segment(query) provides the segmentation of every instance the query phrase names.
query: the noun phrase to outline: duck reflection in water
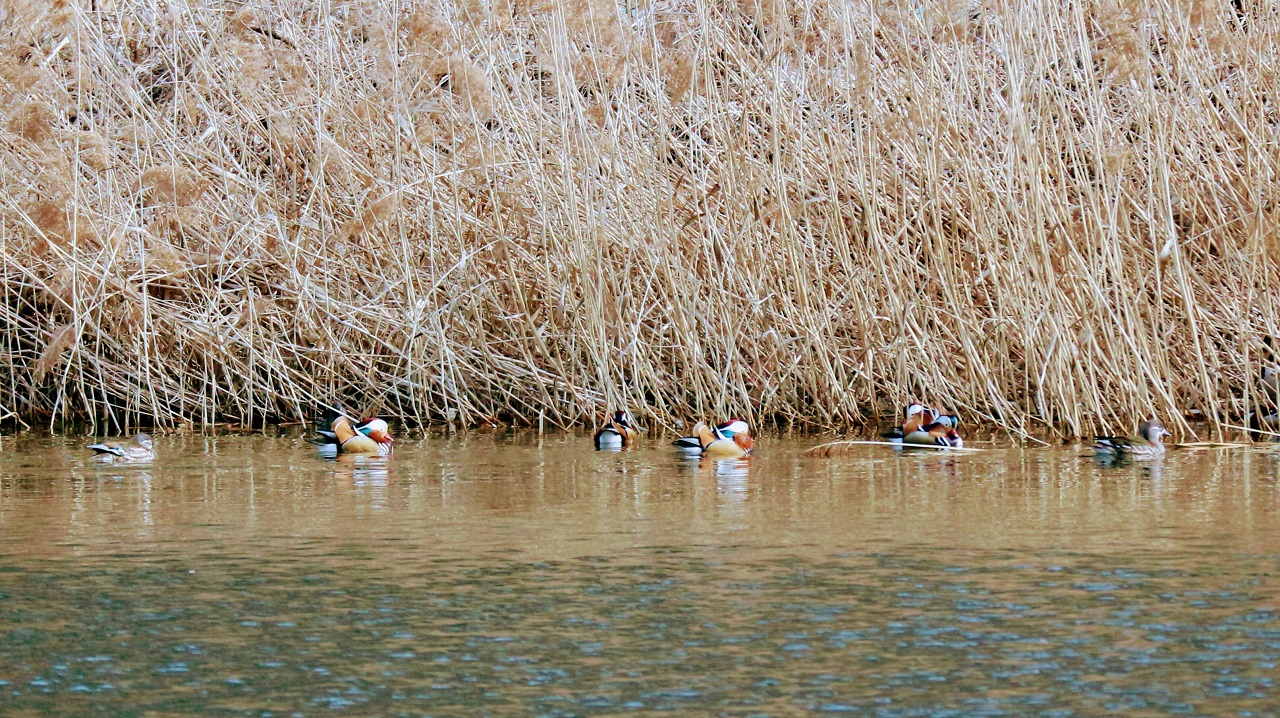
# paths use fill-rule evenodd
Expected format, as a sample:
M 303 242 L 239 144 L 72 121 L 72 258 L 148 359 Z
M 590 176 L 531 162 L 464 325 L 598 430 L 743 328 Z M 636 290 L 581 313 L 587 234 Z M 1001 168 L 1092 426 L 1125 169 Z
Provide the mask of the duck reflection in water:
M 713 499 L 718 512 L 723 515 L 737 516 L 742 514 L 745 503 L 749 494 L 750 458 L 728 459 L 695 458 L 690 464 L 695 474 L 697 487 L 696 492 L 708 499 Z
M 333 474 L 334 478 L 349 486 L 356 487 L 370 486 L 375 487 L 386 487 L 389 477 L 389 462 L 386 456 L 378 457 L 374 456 L 341 454 L 331 457 L 334 465 Z

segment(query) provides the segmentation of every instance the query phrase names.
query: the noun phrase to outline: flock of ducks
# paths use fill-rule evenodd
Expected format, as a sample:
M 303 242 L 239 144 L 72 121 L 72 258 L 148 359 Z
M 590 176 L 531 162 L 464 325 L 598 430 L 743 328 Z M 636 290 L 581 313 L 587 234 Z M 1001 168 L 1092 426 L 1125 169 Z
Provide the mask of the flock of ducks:
M 754 444 L 747 423 L 738 419 L 730 420 L 712 427 L 700 421 L 694 425 L 692 435 L 679 438 L 672 443 L 683 452 L 718 459 L 742 458 L 750 455 Z M 625 411 L 616 411 L 612 416 L 593 436 L 596 450 L 619 450 L 634 447 L 639 437 L 638 429 L 633 426 Z
M 326 409 L 309 441 L 321 446 L 321 452 L 343 455 L 386 456 L 391 454 L 394 442 L 387 422 L 377 416 L 354 420 L 339 403 Z M 918 402 L 913 402 L 904 408 L 902 424 L 882 437 L 890 443 L 905 447 L 964 448 L 964 441 L 958 432 L 959 421 L 955 415 Z M 672 443 L 684 453 L 716 459 L 735 459 L 749 456 L 753 449 L 753 440 L 747 423 L 738 418 L 713 426 L 700 422 L 694 425 L 692 435 L 679 438 Z M 1139 426 L 1137 437 L 1096 436 L 1092 447 L 1096 455 L 1103 457 L 1154 458 L 1166 453 L 1161 439 L 1171 435 L 1158 420 L 1149 420 Z M 1262 370 L 1260 390 L 1270 409 L 1259 407 L 1246 415 L 1247 428 L 1257 431 L 1275 431 L 1280 428 L 1280 412 L 1275 408 L 1280 400 L 1280 366 L 1268 366 Z M 124 445 L 97 443 L 87 447 L 95 452 L 95 460 L 104 463 L 138 463 L 152 461 L 156 455 L 151 437 L 143 432 Z M 599 450 L 618 450 L 634 447 L 639 439 L 639 431 L 625 411 L 616 411 L 594 435 L 594 447 Z
M 321 454 L 343 455 L 386 456 L 391 455 L 394 442 L 387 421 L 376 417 L 367 417 L 358 421 L 351 418 L 340 403 L 326 409 L 321 419 L 317 421 L 314 434 L 306 438 L 309 442 L 320 446 Z M 95 452 L 95 460 L 101 463 L 137 463 L 150 462 L 156 455 L 151 437 L 144 433 L 138 433 L 130 444 L 120 445 L 98 443 L 87 447 Z
M 327 420 L 322 420 L 309 441 L 320 446 L 322 452 L 343 455 L 389 456 L 394 442 L 386 421 L 375 417 L 356 422 L 342 412 Z M 883 436 L 891 442 L 907 446 L 962 448 L 965 443 L 957 431 L 957 417 L 914 402 L 904 409 L 904 420 L 900 427 Z M 694 425 L 692 435 L 679 438 L 671 443 L 684 453 L 715 459 L 734 459 L 750 456 L 754 444 L 747 423 L 738 419 L 733 419 L 711 427 L 701 421 Z M 1160 439 L 1170 434 L 1157 420 L 1142 423 L 1137 437 L 1096 437 L 1093 447 L 1097 455 L 1146 457 L 1161 455 L 1165 449 Z M 97 443 L 87 447 L 95 452 L 95 460 L 104 463 L 130 463 L 149 462 L 156 456 L 152 440 L 148 434 L 138 433 L 128 445 Z M 635 447 L 640 434 L 623 411 L 618 411 L 594 435 L 594 445 L 599 450 L 617 450 Z

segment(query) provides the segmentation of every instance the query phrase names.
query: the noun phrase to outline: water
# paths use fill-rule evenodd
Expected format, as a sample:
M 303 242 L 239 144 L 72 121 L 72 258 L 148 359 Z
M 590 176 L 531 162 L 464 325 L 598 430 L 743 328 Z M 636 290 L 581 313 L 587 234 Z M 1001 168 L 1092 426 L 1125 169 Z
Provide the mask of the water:
M 875 446 L 829 461 L 798 458 L 807 442 L 765 438 L 750 462 L 715 465 L 681 459 L 661 445 L 622 454 L 592 452 L 587 437 L 472 436 L 401 442 L 388 464 L 325 462 L 297 438 L 157 437 L 160 458 L 150 467 L 116 468 L 90 464 L 76 439 L 0 438 L 0 713 L 7 715 L 613 715 L 661 712 L 739 716 L 844 713 L 869 716 L 1082 715 L 1276 715 L 1280 707 L 1280 514 L 1279 459 L 1267 450 L 1173 453 L 1158 465 L 1104 466 L 1066 450 L 1002 450 L 966 456 L 901 456 Z

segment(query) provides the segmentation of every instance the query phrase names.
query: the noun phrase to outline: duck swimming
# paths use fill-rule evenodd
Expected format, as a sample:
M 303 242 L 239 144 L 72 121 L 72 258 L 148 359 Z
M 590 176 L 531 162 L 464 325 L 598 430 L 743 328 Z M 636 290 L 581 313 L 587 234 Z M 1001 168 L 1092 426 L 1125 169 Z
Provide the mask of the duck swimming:
M 743 434 L 749 436 L 749 428 L 746 422 L 738 419 L 732 419 L 716 426 L 713 431 L 717 433 L 723 438 L 732 439 L 738 434 Z M 697 436 L 685 436 L 672 441 L 673 445 L 689 453 L 698 454 L 703 454 L 703 445 L 701 439 Z M 695 433 L 697 428 L 695 425 Z
M 321 446 L 323 452 L 331 447 L 336 453 L 386 455 L 391 453 L 394 441 L 390 434 L 388 422 L 378 417 L 367 418 L 358 423 L 351 419 L 343 403 L 336 400 L 331 406 L 325 406 L 321 418 L 317 420 L 314 435 L 306 438 L 308 442 Z M 344 426 L 343 435 L 348 432 L 354 432 L 352 436 L 341 436 L 338 430 L 340 424 Z
M 388 456 L 392 450 L 393 440 L 388 431 L 388 425 L 384 420 L 376 418 L 369 420 L 357 428 L 347 416 L 341 415 L 332 422 L 332 432 L 334 436 L 338 454 Z
M 638 438 L 638 431 L 630 424 L 625 411 L 617 411 L 614 415 L 594 436 L 594 442 L 597 450 L 604 450 L 628 448 L 634 445 Z
M 1136 458 L 1153 458 L 1161 456 L 1165 453 L 1165 448 L 1161 442 L 1162 437 L 1171 435 L 1158 420 L 1151 420 L 1140 424 L 1137 437 L 1096 437 L 1093 446 L 1096 456 L 1109 457 L 1129 456 Z
M 750 454 L 753 448 L 753 442 L 747 430 L 733 432 L 729 436 L 729 430 L 721 430 L 718 426 L 714 429 L 699 421 L 694 427 L 694 432 L 698 439 L 702 456 L 715 459 L 724 459 L 741 458 Z M 735 422 L 740 423 L 745 427 L 745 422 Z
M 956 430 L 959 423 L 955 415 L 945 413 L 938 409 L 916 402 L 907 406 L 903 413 L 904 419 L 901 427 L 881 436 L 891 442 L 919 446 L 963 448 L 964 442 Z
M 151 437 L 145 433 L 140 433 L 133 437 L 132 443 L 124 446 L 110 445 L 104 443 L 94 444 L 87 447 L 95 452 L 94 460 L 101 463 L 122 463 L 147 462 L 156 458 Z

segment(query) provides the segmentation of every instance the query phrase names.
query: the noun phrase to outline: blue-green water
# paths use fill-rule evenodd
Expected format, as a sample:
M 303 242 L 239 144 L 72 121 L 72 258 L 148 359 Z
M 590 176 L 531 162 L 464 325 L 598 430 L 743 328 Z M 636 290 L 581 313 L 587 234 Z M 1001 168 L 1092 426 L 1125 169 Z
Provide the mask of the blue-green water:
M 1062 450 L 1000 451 L 961 457 L 901 456 L 874 448 L 829 461 L 798 458 L 803 442 L 764 439 L 749 463 L 710 465 L 680 459 L 660 446 L 622 454 L 592 453 L 585 438 L 473 437 L 400 442 L 390 462 L 353 465 L 322 461 L 296 438 L 158 438 L 161 457 L 149 468 L 94 467 L 65 439 L 3 439 L 0 466 L 0 715 L 610 715 L 657 712 L 740 716 L 839 713 L 882 716 L 1015 715 L 1274 715 L 1280 712 L 1280 542 L 1277 458 L 1264 451 L 1174 453 L 1157 466 L 1104 466 Z

